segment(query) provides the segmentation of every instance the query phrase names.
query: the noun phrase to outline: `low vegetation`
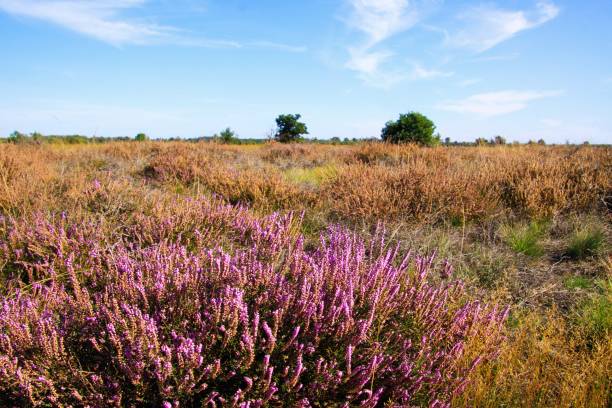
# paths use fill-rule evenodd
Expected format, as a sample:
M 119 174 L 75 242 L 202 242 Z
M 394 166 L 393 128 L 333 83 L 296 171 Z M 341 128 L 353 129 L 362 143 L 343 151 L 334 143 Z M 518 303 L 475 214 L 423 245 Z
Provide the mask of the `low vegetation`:
M 255 406 L 289 404 L 295 406 L 362 406 L 543 407 L 609 407 L 612 372 L 610 215 L 612 184 L 612 151 L 609 147 L 577 146 L 509 145 L 420 147 L 410 144 L 361 143 L 355 144 L 256 144 L 161 142 L 147 141 L 97 144 L 1 143 L 0 149 L 0 406 Z
M 574 259 L 583 259 L 590 256 L 596 256 L 601 251 L 604 241 L 604 235 L 601 229 L 597 227 L 593 228 L 590 228 L 582 228 L 574 233 L 571 238 L 567 251 L 567 255 Z

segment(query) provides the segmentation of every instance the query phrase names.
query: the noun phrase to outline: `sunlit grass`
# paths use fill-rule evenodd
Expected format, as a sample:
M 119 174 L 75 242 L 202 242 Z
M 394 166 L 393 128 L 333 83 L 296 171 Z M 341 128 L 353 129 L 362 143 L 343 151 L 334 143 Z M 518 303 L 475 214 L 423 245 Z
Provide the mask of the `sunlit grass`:
M 318 186 L 326 181 L 334 178 L 337 174 L 337 168 L 332 164 L 325 165 L 307 168 L 298 167 L 287 169 L 284 173 L 285 178 L 289 181 L 298 184 L 304 184 L 314 186 Z
M 544 253 L 544 249 L 541 243 L 542 238 L 546 232 L 546 223 L 534 221 L 526 225 L 510 226 L 507 225 L 502 228 L 502 233 L 507 244 L 515 251 L 531 257 L 541 257 Z

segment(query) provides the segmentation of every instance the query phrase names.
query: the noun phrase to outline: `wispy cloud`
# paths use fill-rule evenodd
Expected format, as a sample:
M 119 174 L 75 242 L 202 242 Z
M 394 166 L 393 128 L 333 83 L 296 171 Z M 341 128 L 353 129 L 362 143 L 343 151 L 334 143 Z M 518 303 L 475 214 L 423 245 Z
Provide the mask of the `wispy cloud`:
M 482 5 L 471 8 L 458 16 L 462 26 L 458 31 L 447 33 L 446 43 L 455 47 L 466 48 L 478 52 L 482 52 L 494 47 L 498 44 L 511 38 L 522 31 L 537 27 L 557 17 L 560 10 L 552 1 L 543 0 L 536 3 L 535 9 L 529 10 L 511 10 L 501 9 L 491 5 Z
M 475 94 L 461 100 L 443 102 L 438 107 L 439 109 L 463 113 L 471 113 L 486 116 L 492 116 L 506 114 L 522 110 L 526 108 L 530 102 L 540 99 L 561 95 L 564 92 L 559 90 L 547 91 L 536 91 L 530 90 L 526 91 L 509 90 L 495 92 Z
M 418 80 L 422 79 L 423 80 L 439 78 L 444 77 L 450 77 L 455 74 L 452 72 L 441 71 L 436 69 L 430 69 L 426 68 L 418 63 L 413 63 L 413 69 L 409 75 L 410 79 Z
M 390 37 L 411 27 L 419 21 L 421 14 L 419 9 L 414 2 L 407 0 L 348 0 L 352 10 L 351 14 L 346 21 L 353 28 L 364 33 L 367 37 L 364 47 L 367 48 L 371 47 Z
M 387 69 L 383 66 L 394 57 L 395 53 L 381 46 L 384 41 L 415 26 L 423 17 L 426 12 L 438 0 L 424 0 L 420 1 L 404 0 L 347 0 L 350 11 L 348 17 L 343 19 L 348 26 L 361 33 L 364 37 L 359 43 L 348 48 L 349 58 L 345 66 L 357 73 L 359 78 L 371 85 L 381 87 L 387 87 L 402 80 L 410 78 L 419 79 L 426 77 L 432 73 L 422 69 L 418 73 L 416 67 L 412 74 L 403 70 Z
M 475 62 L 479 62 L 502 61 L 510 61 L 515 60 L 521 55 L 517 52 L 514 53 L 498 55 L 482 56 L 479 56 L 471 59 L 471 61 Z
M 407 63 L 391 68 L 383 67 L 384 63 L 396 55 L 387 50 L 364 52 L 359 49 L 350 49 L 349 52 L 351 57 L 346 66 L 358 73 L 358 77 L 368 85 L 379 88 L 388 88 L 402 81 L 409 80 L 430 80 L 439 78 L 452 77 L 454 73 L 426 67 L 417 62 Z
M 144 7 L 148 0 L 0 0 L 0 10 L 13 15 L 37 19 L 48 22 L 80 34 L 85 35 L 115 46 L 136 45 L 154 45 L 169 44 L 190 47 L 217 48 L 265 48 L 293 52 L 300 52 L 305 51 L 305 47 L 283 44 L 267 41 L 253 41 L 245 43 L 231 40 L 205 38 L 190 34 L 175 27 L 157 24 L 149 20 L 126 17 L 127 12 Z
M 482 81 L 481 79 L 477 78 L 469 78 L 471 79 L 466 79 L 459 82 L 458 81 L 458 86 L 463 87 L 468 87 L 476 84 Z
M 309 49 L 305 46 L 299 46 L 291 45 L 269 41 L 252 41 L 244 44 L 246 47 L 261 48 L 282 51 L 298 53 L 305 52 Z
M 0 0 L 0 9 L 12 14 L 43 20 L 114 45 L 135 44 L 141 45 L 162 40 L 172 34 L 173 29 L 147 22 L 127 19 L 120 15 L 127 9 L 143 6 L 145 0 L 83 0 L 79 1 L 21 0 Z

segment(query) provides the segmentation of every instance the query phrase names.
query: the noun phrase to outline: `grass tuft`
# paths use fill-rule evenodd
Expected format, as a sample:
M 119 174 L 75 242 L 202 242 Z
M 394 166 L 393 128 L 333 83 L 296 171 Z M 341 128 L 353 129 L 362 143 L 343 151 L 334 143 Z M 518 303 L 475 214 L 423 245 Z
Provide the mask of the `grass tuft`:
M 515 251 L 531 257 L 539 257 L 543 255 L 544 250 L 540 242 L 541 238 L 546 234 L 546 227 L 545 223 L 533 221 L 529 224 L 512 227 L 506 226 L 502 228 L 502 232 L 508 245 Z
M 603 246 L 604 240 L 604 234 L 600 229 L 587 227 L 577 231 L 573 235 L 568 246 L 566 253 L 571 259 L 579 260 L 598 255 Z

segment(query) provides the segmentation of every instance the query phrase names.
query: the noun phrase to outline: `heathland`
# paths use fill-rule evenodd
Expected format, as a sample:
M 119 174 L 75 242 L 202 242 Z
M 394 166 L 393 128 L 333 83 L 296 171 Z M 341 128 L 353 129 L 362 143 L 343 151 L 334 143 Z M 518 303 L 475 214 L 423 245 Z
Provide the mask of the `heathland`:
M 350 145 L 294 144 L 225 145 L 211 142 L 121 142 L 96 144 L 0 144 L 0 406 L 301 406 L 606 407 L 612 405 L 612 254 L 610 250 L 612 197 L 612 148 L 587 146 L 441 146 L 429 148 L 379 143 L 358 143 Z

